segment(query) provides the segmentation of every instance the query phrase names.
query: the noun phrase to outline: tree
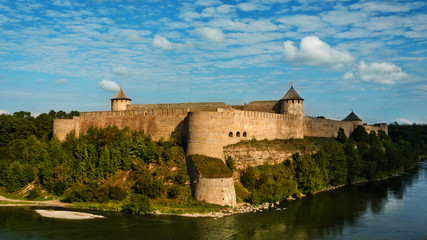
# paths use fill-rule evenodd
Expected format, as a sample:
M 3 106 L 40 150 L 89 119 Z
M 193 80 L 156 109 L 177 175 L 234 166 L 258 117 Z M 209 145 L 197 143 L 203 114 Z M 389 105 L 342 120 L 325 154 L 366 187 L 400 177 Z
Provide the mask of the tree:
M 344 144 L 347 140 L 347 137 L 343 128 L 340 127 L 338 132 L 337 133 L 337 138 L 336 138 L 339 142 Z
M 368 135 L 364 127 L 360 125 L 350 134 L 350 138 L 354 141 L 360 143 L 368 143 L 369 140 Z

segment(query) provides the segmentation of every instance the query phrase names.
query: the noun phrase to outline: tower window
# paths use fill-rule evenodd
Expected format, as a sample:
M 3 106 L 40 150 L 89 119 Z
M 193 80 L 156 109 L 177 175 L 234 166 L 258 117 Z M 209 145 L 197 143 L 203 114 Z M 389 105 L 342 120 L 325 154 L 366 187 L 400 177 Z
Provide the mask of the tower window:
M 240 137 L 240 132 L 238 132 L 240 131 L 236 132 L 236 137 Z
M 233 133 L 231 132 L 229 132 L 228 136 L 231 137 L 233 137 Z
M 245 131 L 243 134 L 243 137 L 247 137 L 247 133 Z

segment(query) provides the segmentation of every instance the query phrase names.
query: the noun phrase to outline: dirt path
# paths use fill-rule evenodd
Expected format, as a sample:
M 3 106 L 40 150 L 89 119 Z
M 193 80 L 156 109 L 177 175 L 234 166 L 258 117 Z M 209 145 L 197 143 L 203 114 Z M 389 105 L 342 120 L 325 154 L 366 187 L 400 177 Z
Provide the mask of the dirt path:
M 71 204 L 61 202 L 58 200 L 35 201 L 25 200 L 20 200 L 10 199 L 0 195 L 0 201 L 6 201 L 11 203 L 4 204 L 0 204 L 0 208 L 2 206 L 41 206 L 60 207 L 66 207 L 70 205 Z

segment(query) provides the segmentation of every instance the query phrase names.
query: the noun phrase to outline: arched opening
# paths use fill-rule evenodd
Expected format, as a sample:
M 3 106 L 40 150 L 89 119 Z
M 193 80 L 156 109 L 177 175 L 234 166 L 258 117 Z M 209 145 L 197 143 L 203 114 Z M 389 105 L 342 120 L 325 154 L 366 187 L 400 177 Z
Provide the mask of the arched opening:
M 247 133 L 245 131 L 243 134 L 243 137 L 247 137 Z
M 240 137 L 240 132 L 238 130 L 236 133 L 236 137 Z
M 233 133 L 231 132 L 229 132 L 228 136 L 231 137 L 233 137 Z

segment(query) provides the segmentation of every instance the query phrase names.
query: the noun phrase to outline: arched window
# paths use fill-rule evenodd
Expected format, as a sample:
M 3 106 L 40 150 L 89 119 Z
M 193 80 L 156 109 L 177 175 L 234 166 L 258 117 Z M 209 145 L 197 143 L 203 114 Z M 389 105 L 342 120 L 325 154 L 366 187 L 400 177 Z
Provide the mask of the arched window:
M 236 133 L 236 137 L 240 137 L 240 132 L 238 130 Z
M 231 132 L 229 132 L 228 136 L 231 137 L 233 137 L 233 133 Z
M 243 134 L 243 137 L 247 137 L 247 133 L 245 131 Z

